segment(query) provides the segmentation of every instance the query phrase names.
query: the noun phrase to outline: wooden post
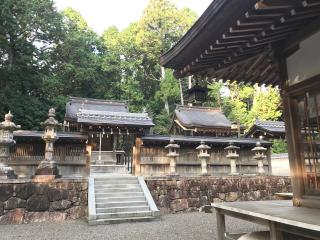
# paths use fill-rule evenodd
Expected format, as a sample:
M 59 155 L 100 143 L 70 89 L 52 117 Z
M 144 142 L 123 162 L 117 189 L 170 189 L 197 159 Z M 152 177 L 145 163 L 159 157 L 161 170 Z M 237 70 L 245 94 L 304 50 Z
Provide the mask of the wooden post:
M 216 209 L 217 226 L 217 234 L 218 240 L 223 240 L 225 239 L 224 235 L 225 236 L 226 229 L 225 222 L 225 217 L 224 215 L 220 213 L 219 209 Z
M 91 159 L 92 147 L 91 145 L 86 145 L 86 169 L 89 176 L 90 173 Z
M 300 200 L 304 192 L 304 187 L 301 164 L 304 161 L 301 161 L 301 146 L 299 132 L 297 129 L 300 129 L 298 120 L 296 115 L 298 112 L 296 100 L 290 98 L 284 89 L 281 93 L 283 104 L 285 125 L 289 159 L 290 168 L 292 179 L 293 196 L 294 204 L 299 205 Z
M 140 167 L 141 159 L 141 151 L 142 139 L 139 137 L 137 137 L 135 142 L 135 146 L 133 148 L 133 162 L 132 171 L 133 175 L 138 176 L 141 174 L 141 165 Z
M 100 165 L 101 163 L 101 153 L 102 139 L 102 134 L 100 131 L 99 136 L 99 154 L 98 159 Z
M 269 222 L 270 234 L 270 240 L 281 240 L 283 239 L 282 234 L 276 227 L 276 223 L 274 222 Z

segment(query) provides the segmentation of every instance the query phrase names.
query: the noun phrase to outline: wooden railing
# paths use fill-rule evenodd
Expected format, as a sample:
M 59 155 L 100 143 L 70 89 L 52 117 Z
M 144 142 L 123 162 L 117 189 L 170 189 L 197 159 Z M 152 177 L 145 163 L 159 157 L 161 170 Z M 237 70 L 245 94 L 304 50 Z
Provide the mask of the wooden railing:
M 45 144 L 18 144 L 13 146 L 10 150 L 9 164 L 14 165 L 38 165 L 39 162 L 44 159 L 44 150 Z M 65 144 L 63 145 L 59 145 L 55 146 L 54 151 L 54 159 L 58 165 L 86 165 L 86 158 L 85 145 L 79 144 Z

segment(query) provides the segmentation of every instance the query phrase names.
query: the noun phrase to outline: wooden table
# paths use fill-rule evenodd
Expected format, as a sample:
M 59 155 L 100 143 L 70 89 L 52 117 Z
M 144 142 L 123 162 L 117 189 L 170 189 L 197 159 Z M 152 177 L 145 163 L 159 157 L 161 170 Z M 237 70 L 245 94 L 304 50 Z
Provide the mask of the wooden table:
M 270 230 L 270 240 L 282 240 L 282 233 L 284 232 L 313 239 L 320 239 L 320 209 L 305 208 L 292 206 L 292 200 L 274 200 L 272 201 L 258 201 L 238 202 L 220 203 L 212 204 L 216 211 L 217 219 L 217 230 L 218 240 L 226 240 L 226 234 L 225 215 L 241 219 L 268 226 Z

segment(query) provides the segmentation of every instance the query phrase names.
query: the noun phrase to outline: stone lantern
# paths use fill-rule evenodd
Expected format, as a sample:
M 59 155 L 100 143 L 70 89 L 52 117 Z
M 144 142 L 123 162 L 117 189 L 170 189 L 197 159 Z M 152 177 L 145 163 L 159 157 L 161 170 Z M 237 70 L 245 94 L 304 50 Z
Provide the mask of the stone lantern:
M 204 141 L 201 141 L 199 146 L 196 148 L 199 152 L 198 157 L 201 162 L 201 174 L 204 175 L 208 175 L 207 166 L 207 161 L 210 157 L 210 154 L 208 154 L 208 150 L 212 148 L 207 145 L 206 145 Z
M 8 162 L 10 151 L 10 146 L 16 143 L 13 139 L 13 131 L 21 128 L 21 126 L 19 125 L 15 125 L 12 121 L 13 116 L 9 110 L 9 113 L 5 115 L 4 121 L 0 123 L 0 179 L 13 179 L 17 178 L 12 168 L 8 166 Z
M 169 175 L 171 176 L 175 176 L 179 174 L 176 173 L 176 160 L 179 155 L 180 154 L 176 151 L 181 147 L 179 145 L 174 142 L 174 139 L 170 139 L 170 143 L 166 146 L 164 147 L 169 151 L 167 155 L 168 158 L 169 156 L 170 162 L 170 171 Z
M 57 127 L 62 125 L 55 119 L 55 110 L 56 109 L 53 108 L 49 109 L 48 118 L 42 125 L 46 128 L 45 129 L 43 137 L 42 137 L 45 142 L 45 157 L 40 163 L 36 170 L 35 177 L 36 179 L 49 180 L 53 179 L 59 176 L 59 172 L 53 157 L 54 151 L 54 142 L 58 139 L 57 132 Z
M 224 148 L 227 152 L 226 158 L 230 159 L 230 166 L 231 170 L 230 171 L 230 175 L 238 175 L 239 173 L 237 172 L 236 163 L 237 159 L 239 158 L 239 154 L 238 152 L 240 148 L 234 145 L 233 142 L 231 142 L 228 144 L 230 145 L 225 148 Z
M 251 150 L 255 153 L 253 154 L 255 154 L 253 158 L 258 161 L 258 174 L 263 174 L 265 173 L 263 163 L 263 161 L 266 157 L 265 153 L 267 150 L 266 148 L 262 147 L 260 142 L 259 140 L 256 144 L 256 147 Z

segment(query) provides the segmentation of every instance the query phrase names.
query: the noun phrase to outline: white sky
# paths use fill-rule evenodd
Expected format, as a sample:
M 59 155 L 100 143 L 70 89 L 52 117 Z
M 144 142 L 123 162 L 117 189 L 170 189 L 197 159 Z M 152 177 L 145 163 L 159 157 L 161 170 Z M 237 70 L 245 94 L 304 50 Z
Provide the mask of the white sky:
M 130 23 L 135 21 L 139 19 L 142 14 L 143 10 L 146 6 L 148 4 L 148 0 L 54 0 L 59 11 L 67 7 L 71 7 L 76 10 L 80 12 L 85 19 L 93 30 L 100 34 L 108 27 L 113 25 L 117 26 L 121 30 L 127 27 Z M 178 8 L 188 7 L 196 12 L 200 16 L 213 0 L 170 0 L 178 6 Z

